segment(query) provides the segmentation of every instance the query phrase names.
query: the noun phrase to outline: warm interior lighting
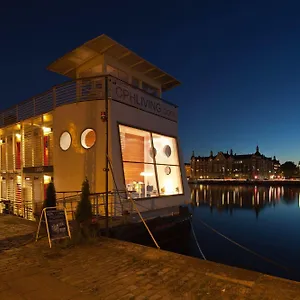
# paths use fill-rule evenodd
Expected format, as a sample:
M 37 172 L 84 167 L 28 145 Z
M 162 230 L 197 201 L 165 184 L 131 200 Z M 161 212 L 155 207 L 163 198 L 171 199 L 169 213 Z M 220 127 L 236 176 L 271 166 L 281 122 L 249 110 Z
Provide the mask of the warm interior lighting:
M 43 122 L 46 123 L 51 121 L 52 119 L 52 115 L 50 114 L 44 114 L 43 117 Z
M 166 195 L 170 195 L 174 193 L 174 189 L 173 184 L 171 180 L 166 180 L 165 183 L 165 193 Z
M 81 135 L 81 144 L 83 148 L 88 149 L 92 147 L 95 144 L 96 140 L 96 134 L 94 130 L 89 128 L 89 129 L 84 130 Z
M 21 134 L 20 133 L 16 133 L 15 135 L 18 141 L 19 140 L 21 139 Z
M 51 181 L 51 176 L 47 175 L 44 175 L 44 184 L 49 184 Z
M 141 171 L 140 176 L 145 176 L 143 177 L 148 176 L 153 176 L 153 173 L 149 172 L 142 172 Z
M 42 127 L 44 135 L 50 134 L 52 131 L 53 130 L 49 127 Z

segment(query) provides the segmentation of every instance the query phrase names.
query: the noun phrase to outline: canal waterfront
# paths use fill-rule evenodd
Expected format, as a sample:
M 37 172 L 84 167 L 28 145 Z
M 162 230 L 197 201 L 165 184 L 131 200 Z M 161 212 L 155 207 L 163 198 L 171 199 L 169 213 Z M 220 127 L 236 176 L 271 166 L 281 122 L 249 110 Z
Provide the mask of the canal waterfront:
M 300 188 L 280 186 L 273 187 L 236 185 L 196 184 L 190 185 L 192 202 L 191 209 L 193 216 L 192 221 L 196 237 L 203 252 L 208 260 L 256 271 L 300 281 Z M 202 257 L 191 232 L 187 236 L 183 236 L 165 245 L 161 245 L 164 249 L 195 257 Z M 201 220 L 222 234 L 249 249 L 277 263 L 282 267 L 273 264 L 240 248 L 203 225 Z

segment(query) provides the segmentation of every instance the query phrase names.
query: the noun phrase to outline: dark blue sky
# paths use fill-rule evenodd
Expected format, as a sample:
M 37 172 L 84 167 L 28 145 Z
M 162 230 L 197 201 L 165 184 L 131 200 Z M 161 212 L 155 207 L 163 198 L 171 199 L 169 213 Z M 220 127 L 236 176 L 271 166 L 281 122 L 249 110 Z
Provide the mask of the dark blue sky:
M 105 33 L 180 80 L 182 85 L 165 94 L 164 98 L 179 105 L 179 134 L 185 160 L 189 160 L 192 150 L 201 155 L 208 155 L 210 150 L 216 151 L 226 151 L 232 148 L 236 153 L 253 153 L 258 143 L 262 153 L 271 156 L 276 155 L 281 161 L 290 160 L 298 162 L 300 158 L 299 114 L 300 110 L 300 4 L 296 1 L 219 1 L 215 0 L 199 1 L 88 1 L 84 2 L 62 0 L 58 1 L 9 1 L 1 6 L 0 28 L 1 42 L 0 52 L 1 62 L 1 108 L 7 107 L 48 89 L 53 85 L 60 83 L 66 79 L 45 69 L 47 65 L 70 50 L 99 35 Z

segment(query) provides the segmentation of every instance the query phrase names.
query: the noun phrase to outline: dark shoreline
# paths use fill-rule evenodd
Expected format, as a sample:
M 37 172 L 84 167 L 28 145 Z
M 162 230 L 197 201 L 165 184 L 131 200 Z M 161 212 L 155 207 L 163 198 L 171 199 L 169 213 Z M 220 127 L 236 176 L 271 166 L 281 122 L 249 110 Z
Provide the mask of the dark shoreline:
M 300 187 L 300 181 L 296 180 L 295 181 L 291 180 L 292 181 L 278 180 L 273 180 L 275 181 L 267 180 L 247 180 L 249 181 L 243 180 L 203 180 L 199 179 L 201 180 L 188 180 L 189 185 L 190 184 L 196 184 L 225 185 L 239 185 L 268 186 L 287 186 Z

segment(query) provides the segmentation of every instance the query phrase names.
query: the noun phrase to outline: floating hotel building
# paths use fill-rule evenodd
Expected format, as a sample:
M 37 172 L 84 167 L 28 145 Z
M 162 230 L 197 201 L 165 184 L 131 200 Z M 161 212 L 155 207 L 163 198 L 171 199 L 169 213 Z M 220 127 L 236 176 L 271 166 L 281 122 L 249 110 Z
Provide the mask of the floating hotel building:
M 184 165 L 178 141 L 177 106 L 161 99 L 162 93 L 180 84 L 177 80 L 105 35 L 101 35 L 68 53 L 51 64 L 47 69 L 68 77 L 72 80 L 56 86 L 45 92 L 2 112 L 0 116 L 0 168 L 1 176 L 0 193 L 2 202 L 9 202 L 12 213 L 33 220 L 36 209 L 45 199 L 47 185 L 53 179 L 58 195 L 79 191 L 83 180 L 87 177 L 90 183 L 91 193 L 101 193 L 106 191 L 106 166 L 107 152 L 109 161 L 108 184 L 109 191 L 129 191 L 134 199 L 143 201 L 144 209 L 156 209 L 171 206 L 177 206 L 189 199 L 189 190 L 186 179 Z M 108 150 L 106 153 L 106 128 L 108 128 Z

